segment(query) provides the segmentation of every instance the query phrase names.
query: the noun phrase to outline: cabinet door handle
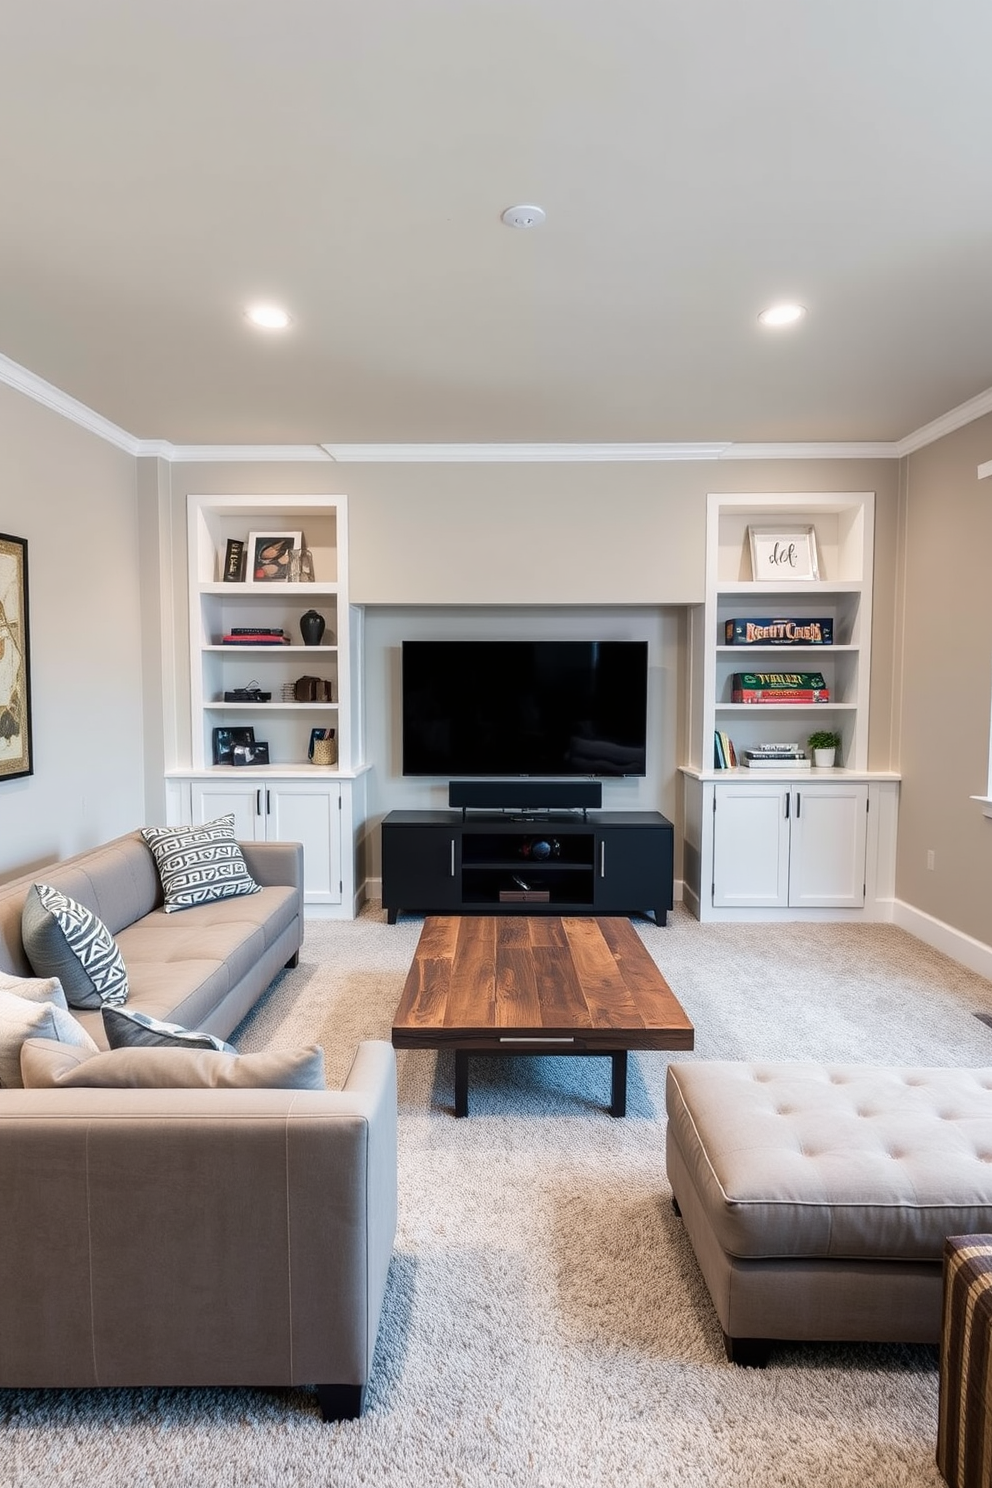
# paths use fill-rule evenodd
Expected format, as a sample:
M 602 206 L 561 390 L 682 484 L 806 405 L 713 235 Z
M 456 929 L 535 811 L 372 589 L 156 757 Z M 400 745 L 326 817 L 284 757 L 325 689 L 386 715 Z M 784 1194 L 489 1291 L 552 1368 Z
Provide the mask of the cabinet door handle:
M 600 877 L 605 879 L 605 841 L 601 841 L 600 848 Z
M 262 815 L 262 810 L 261 796 L 262 794 L 260 787 L 256 792 L 256 815 Z
M 453 879 L 455 876 L 455 839 L 452 837 L 450 848 L 450 875 Z
M 267 787 L 265 792 L 266 808 L 266 815 L 269 815 L 271 811 L 270 792 Z
M 801 816 L 801 794 L 798 790 L 796 793 L 796 810 L 795 814 L 797 819 Z
M 785 810 L 784 814 L 787 821 L 790 817 L 791 792 L 787 791 L 785 798 Z

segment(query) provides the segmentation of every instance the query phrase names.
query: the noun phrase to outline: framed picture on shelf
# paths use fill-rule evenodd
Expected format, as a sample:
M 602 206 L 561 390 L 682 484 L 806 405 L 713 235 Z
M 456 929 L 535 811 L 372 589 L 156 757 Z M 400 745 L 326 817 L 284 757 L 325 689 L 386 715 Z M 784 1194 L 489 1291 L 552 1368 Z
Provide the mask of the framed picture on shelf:
M 30 706 L 27 564 L 27 540 L 0 533 L 0 781 L 33 774 L 33 748 Z
M 237 766 L 269 765 L 269 746 L 267 741 L 255 741 L 250 743 L 234 745 L 232 753 L 232 765 Z
M 248 538 L 248 561 L 251 570 L 245 575 L 249 582 L 260 584 L 289 582 L 291 577 L 293 553 L 303 547 L 303 534 L 299 531 L 283 532 L 251 532 Z
M 792 527 L 749 525 L 748 530 L 753 581 L 789 582 L 800 580 L 815 580 L 819 578 L 819 569 L 815 531 L 812 525 Z
M 235 747 L 242 747 L 254 744 L 254 727 L 215 727 L 212 732 L 212 756 L 214 765 L 230 765 L 234 763 L 233 751 Z

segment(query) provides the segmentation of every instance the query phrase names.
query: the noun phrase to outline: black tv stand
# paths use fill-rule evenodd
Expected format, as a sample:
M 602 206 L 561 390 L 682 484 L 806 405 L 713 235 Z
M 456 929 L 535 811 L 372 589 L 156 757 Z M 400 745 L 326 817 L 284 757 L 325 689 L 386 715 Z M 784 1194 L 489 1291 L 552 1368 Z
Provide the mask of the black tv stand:
M 502 811 L 477 811 L 470 817 L 462 810 L 392 811 L 382 821 L 382 892 L 388 923 L 395 923 L 398 911 L 441 914 L 510 914 L 597 915 L 653 913 L 657 924 L 664 925 L 673 902 L 673 825 L 658 812 L 566 812 L 511 816 Z M 528 886 L 523 890 L 513 876 L 524 877 Z

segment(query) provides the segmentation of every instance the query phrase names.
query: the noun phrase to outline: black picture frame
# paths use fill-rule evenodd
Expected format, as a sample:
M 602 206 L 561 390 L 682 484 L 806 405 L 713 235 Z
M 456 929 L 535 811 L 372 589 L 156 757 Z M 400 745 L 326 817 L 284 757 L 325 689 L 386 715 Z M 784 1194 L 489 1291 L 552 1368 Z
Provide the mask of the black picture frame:
M 215 727 L 212 732 L 212 756 L 214 765 L 232 765 L 234 761 L 233 754 L 234 748 L 253 745 L 255 741 L 253 726 L 246 727 Z
M 269 764 L 269 747 L 267 741 L 256 741 L 245 744 L 234 744 L 232 752 L 232 764 L 237 767 Z
M 31 710 L 29 621 L 28 612 L 28 546 L 26 538 L 0 533 L 0 783 L 34 774 Z

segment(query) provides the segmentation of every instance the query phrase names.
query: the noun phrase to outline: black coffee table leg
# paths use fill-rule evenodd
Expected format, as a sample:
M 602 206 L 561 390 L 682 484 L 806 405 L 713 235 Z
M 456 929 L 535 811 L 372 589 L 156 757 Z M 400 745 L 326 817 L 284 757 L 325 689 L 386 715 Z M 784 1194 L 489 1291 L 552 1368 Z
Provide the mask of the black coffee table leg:
M 455 1117 L 468 1117 L 468 1071 L 469 1051 L 462 1049 L 455 1049 Z
M 611 1055 L 612 1065 L 612 1084 L 610 1114 L 615 1117 L 624 1117 L 626 1113 L 627 1075 L 627 1050 L 613 1051 Z

